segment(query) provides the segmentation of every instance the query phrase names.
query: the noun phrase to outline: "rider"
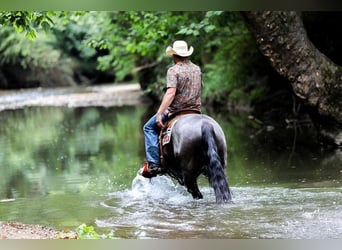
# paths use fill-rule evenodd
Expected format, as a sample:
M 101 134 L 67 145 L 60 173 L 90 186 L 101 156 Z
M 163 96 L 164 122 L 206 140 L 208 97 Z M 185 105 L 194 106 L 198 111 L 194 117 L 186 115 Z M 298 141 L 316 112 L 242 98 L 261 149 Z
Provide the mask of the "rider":
M 183 112 L 201 113 L 201 92 L 203 85 L 202 80 L 202 76 L 200 67 L 191 62 L 188 58 L 193 52 L 193 47 L 188 48 L 186 41 L 178 40 L 173 43 L 173 45 L 166 48 L 166 54 L 173 57 L 174 65 L 167 70 L 167 88 L 159 108 L 156 114 L 150 118 L 143 128 L 145 143 L 146 160 L 142 174 L 145 177 L 150 178 L 162 173 L 159 148 L 159 137 L 160 131 L 164 126 L 165 122 L 172 117 Z

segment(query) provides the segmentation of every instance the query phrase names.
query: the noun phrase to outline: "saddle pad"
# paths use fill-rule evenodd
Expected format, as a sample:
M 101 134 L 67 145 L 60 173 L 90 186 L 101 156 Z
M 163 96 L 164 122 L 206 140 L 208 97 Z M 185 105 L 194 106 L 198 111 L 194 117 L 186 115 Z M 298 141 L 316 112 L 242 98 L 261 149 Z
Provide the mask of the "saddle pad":
M 179 119 L 176 119 L 168 123 L 168 125 L 165 131 L 163 132 L 162 133 L 162 146 L 163 146 L 169 143 L 171 139 L 171 136 L 173 127 L 178 120 Z

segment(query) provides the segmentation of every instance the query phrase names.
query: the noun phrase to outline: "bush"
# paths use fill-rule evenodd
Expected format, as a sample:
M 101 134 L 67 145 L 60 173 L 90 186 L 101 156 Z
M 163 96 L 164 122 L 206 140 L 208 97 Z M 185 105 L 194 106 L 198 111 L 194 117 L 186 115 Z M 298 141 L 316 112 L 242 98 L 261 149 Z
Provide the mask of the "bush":
M 73 77 L 73 71 L 74 65 L 72 61 L 62 57 L 61 52 L 53 47 L 54 37 L 46 33 L 42 33 L 34 40 L 27 38 L 24 33 L 18 33 L 9 27 L 3 27 L 0 31 L 0 37 L 1 41 L 0 46 L 0 70 L 4 79 L 0 82 L 0 87 L 9 88 L 46 86 L 57 85 L 71 85 L 75 84 Z
M 87 226 L 86 224 L 82 224 L 74 231 L 66 230 L 58 235 L 57 238 L 60 239 L 113 239 L 113 231 L 107 234 L 103 234 L 101 235 L 96 232 L 93 226 Z

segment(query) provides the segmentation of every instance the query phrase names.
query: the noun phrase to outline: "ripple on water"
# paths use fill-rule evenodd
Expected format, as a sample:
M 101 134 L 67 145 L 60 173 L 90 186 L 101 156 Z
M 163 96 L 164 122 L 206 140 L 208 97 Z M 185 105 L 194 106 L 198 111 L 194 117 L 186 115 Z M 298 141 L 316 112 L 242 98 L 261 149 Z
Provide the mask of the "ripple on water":
M 133 179 L 132 188 L 109 194 L 106 201 L 102 205 L 111 210 L 113 214 L 110 218 L 100 219 L 96 221 L 97 226 L 113 229 L 118 237 L 137 238 L 278 238 L 301 239 L 315 239 L 342 238 L 342 193 L 340 188 L 327 191 L 323 189 L 293 189 L 278 187 L 232 187 L 234 204 L 224 205 L 216 205 L 213 190 L 208 186 L 200 186 L 204 199 L 200 200 L 193 200 L 191 196 L 183 186 L 176 185 L 171 179 L 165 176 L 158 177 L 151 180 L 138 176 Z

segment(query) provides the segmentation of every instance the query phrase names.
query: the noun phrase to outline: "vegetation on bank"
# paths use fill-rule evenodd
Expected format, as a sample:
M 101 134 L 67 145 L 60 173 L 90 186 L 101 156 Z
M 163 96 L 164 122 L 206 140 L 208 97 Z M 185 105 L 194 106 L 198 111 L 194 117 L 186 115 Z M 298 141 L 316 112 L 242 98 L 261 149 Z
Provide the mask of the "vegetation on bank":
M 74 230 L 65 230 L 57 235 L 57 239 L 114 239 L 112 231 L 106 234 L 101 234 L 97 232 L 96 231 L 94 227 L 90 225 L 82 224 Z
M 156 97 L 160 95 L 165 84 L 165 71 L 172 61 L 164 55 L 165 48 L 176 39 L 184 39 L 195 48 L 195 52 L 191 59 L 202 67 L 205 82 L 204 99 L 209 103 L 228 104 L 249 105 L 261 98 L 267 91 L 263 66 L 259 61 L 263 61 L 239 12 L 208 11 L 204 12 L 169 12 L 165 11 L 149 12 L 141 11 L 135 12 L 0 12 L 0 23 L 3 27 L 0 32 L 1 41 L 0 46 L 0 87 L 5 88 L 70 85 L 81 84 L 95 84 L 100 82 L 136 80 L 140 82 L 143 88 Z
M 71 85 L 86 85 L 110 82 L 139 81 L 143 90 L 159 102 L 165 85 L 165 71 L 173 63 L 164 53 L 166 47 L 176 39 L 183 39 L 196 49 L 191 59 L 202 68 L 205 87 L 203 93 L 203 102 L 208 106 L 213 106 L 225 109 L 243 109 L 252 110 L 262 115 L 261 119 L 272 119 L 280 121 L 298 119 L 302 116 L 309 114 L 323 137 L 330 143 L 340 145 L 340 130 L 339 100 L 340 86 L 334 83 L 342 70 L 331 70 L 332 75 L 323 79 L 315 77 L 317 68 L 306 70 L 311 64 L 322 68 L 320 50 L 329 58 L 324 62 L 330 62 L 330 58 L 337 63 L 320 70 L 327 73 L 332 67 L 338 69 L 339 56 L 334 53 L 340 51 L 340 43 L 327 41 L 339 41 L 339 38 L 329 39 L 324 35 L 334 27 L 327 20 L 339 22 L 341 14 L 282 12 L 262 12 L 254 14 L 254 20 L 244 13 L 224 11 L 181 12 L 155 11 L 111 11 L 69 12 L 65 11 L 51 12 L 21 11 L 9 12 L 1 11 L 0 16 L 0 59 L 0 88 L 12 88 Z M 300 67 L 292 61 L 296 59 L 296 53 L 279 52 L 280 49 L 295 43 L 296 39 L 303 41 L 303 46 L 296 46 L 300 50 L 304 47 L 311 51 L 301 54 L 316 52 L 316 59 L 302 56 Z M 280 18 L 288 17 L 286 25 L 263 25 L 261 21 L 265 16 L 266 23 L 271 16 L 281 24 Z M 288 38 L 286 26 L 301 28 L 291 30 L 292 38 Z M 253 27 L 262 27 L 266 35 L 261 36 Z M 334 84 L 315 84 L 315 80 L 304 79 L 317 79 L 323 83 L 330 81 Z M 301 95 L 298 90 L 294 91 L 299 86 L 308 93 Z M 301 72 L 301 76 L 295 77 L 291 72 Z M 321 95 L 312 97 L 315 91 Z M 323 27 L 315 24 L 324 23 Z M 273 42 L 279 46 L 272 47 Z M 319 105 L 314 104 L 320 100 Z

